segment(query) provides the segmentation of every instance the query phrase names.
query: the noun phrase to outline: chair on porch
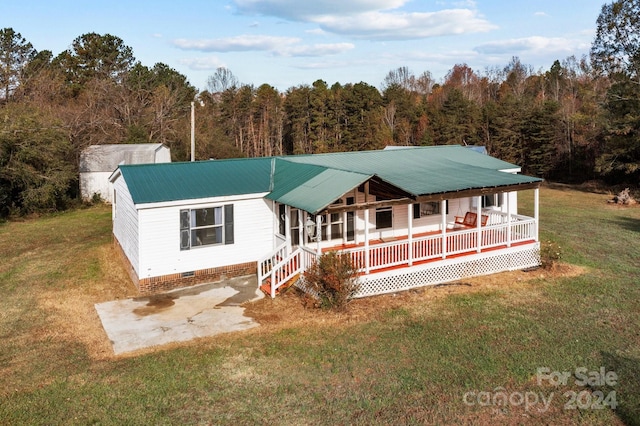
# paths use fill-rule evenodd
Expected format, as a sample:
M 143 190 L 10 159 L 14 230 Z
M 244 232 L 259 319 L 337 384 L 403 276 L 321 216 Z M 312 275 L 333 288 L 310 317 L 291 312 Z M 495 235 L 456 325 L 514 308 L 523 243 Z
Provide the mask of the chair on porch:
M 476 227 L 477 221 L 477 214 L 472 212 L 466 212 L 465 217 L 459 216 L 455 216 L 454 225 L 454 229 L 459 228 L 463 228 Z M 487 215 L 481 215 L 481 226 L 486 226 L 489 216 Z

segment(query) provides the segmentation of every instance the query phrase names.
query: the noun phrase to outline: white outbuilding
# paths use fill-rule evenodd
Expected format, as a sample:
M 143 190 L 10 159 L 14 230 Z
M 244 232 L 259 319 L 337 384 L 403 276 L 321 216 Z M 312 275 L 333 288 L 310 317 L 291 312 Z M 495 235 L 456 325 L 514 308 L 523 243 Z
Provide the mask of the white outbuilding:
M 171 162 L 170 150 L 167 146 L 157 143 L 148 143 L 144 144 L 114 144 L 94 145 L 90 146 L 81 152 L 79 168 L 80 192 L 83 200 L 92 200 L 95 194 L 99 195 L 101 199 L 111 203 L 113 190 L 109 178 L 119 165 L 126 164 L 165 163 Z

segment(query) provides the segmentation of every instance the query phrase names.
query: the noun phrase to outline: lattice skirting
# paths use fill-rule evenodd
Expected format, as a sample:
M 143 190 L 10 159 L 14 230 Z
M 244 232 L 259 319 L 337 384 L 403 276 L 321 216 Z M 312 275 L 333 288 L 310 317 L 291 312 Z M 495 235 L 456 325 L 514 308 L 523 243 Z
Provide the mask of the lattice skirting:
M 470 277 L 539 266 L 541 264 L 539 243 L 531 245 L 500 250 L 495 252 L 477 254 L 418 265 L 361 277 L 361 287 L 356 297 L 362 297 L 401 291 L 423 286 L 444 283 Z

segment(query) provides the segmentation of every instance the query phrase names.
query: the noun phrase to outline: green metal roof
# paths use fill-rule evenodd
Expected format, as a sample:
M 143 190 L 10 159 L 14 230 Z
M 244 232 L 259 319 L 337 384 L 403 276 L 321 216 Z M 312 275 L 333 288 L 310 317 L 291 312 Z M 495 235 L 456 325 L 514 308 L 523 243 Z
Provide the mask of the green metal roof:
M 175 163 L 119 166 L 136 204 L 254 193 L 268 193 L 267 198 L 314 213 L 318 212 L 346 193 L 374 176 L 406 193 L 416 196 L 447 193 L 484 188 L 493 188 L 538 182 L 542 179 L 500 171 L 518 169 L 514 165 L 460 146 L 439 146 L 435 147 L 414 147 L 405 149 L 245 159 L 221 160 L 187 163 Z
M 330 168 L 323 166 L 311 165 L 279 160 L 276 164 L 276 169 L 274 183 L 274 190 L 266 197 L 272 200 L 311 212 L 316 212 L 333 202 L 345 193 L 369 179 L 371 175 Z
M 270 192 L 271 158 L 249 158 L 247 159 L 216 160 L 193 162 L 151 164 L 129 165 L 121 165 L 119 169 L 126 182 L 135 204 L 140 204 L 204 198 L 235 195 Z

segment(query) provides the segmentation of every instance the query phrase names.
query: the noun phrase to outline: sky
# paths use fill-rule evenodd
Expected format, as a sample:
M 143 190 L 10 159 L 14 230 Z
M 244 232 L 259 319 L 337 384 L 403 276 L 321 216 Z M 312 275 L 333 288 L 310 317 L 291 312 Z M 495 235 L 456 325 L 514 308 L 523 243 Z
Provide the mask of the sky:
M 188 81 L 199 90 L 207 90 L 207 80 L 220 67 L 225 67 L 243 84 L 258 86 L 266 83 L 283 92 L 292 87 L 311 84 L 320 78 L 329 85 L 365 82 L 380 89 L 389 71 L 404 67 L 417 76 L 428 71 L 439 83 L 454 66 L 465 64 L 481 75 L 489 69 L 504 68 L 515 56 L 535 71 L 547 71 L 556 59 L 562 61 L 573 55 L 578 59 L 587 54 L 595 35 L 596 21 L 603 5 L 611 0 L 314 0 L 90 0 L 0 0 L 0 28 L 13 28 L 38 50 L 50 50 L 55 55 L 69 49 L 74 39 L 88 33 L 109 34 L 121 38 L 142 64 L 151 67 L 157 63 L 164 63 L 187 77 Z

